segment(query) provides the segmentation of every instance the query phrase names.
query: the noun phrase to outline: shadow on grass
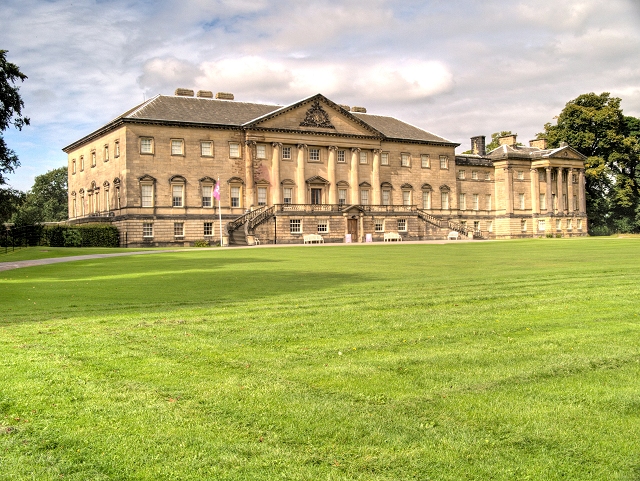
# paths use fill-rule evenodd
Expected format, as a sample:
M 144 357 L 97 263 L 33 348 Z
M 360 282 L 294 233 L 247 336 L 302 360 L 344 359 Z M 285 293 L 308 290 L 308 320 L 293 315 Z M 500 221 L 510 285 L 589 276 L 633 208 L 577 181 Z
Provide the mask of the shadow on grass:
M 0 318 L 0 326 L 18 322 L 41 321 L 63 318 L 107 315 L 121 311 L 130 314 L 185 308 L 203 308 L 244 304 L 249 301 L 276 297 L 329 289 L 342 289 L 346 286 L 369 281 L 371 277 L 366 275 L 340 272 L 310 272 L 292 268 L 292 261 L 254 258 L 216 259 L 170 259 L 166 256 L 152 262 L 127 258 L 113 264 L 102 260 L 41 267 L 36 270 L 27 269 L 8 278 L 4 275 L 0 276 L 0 297 L 6 299 Z

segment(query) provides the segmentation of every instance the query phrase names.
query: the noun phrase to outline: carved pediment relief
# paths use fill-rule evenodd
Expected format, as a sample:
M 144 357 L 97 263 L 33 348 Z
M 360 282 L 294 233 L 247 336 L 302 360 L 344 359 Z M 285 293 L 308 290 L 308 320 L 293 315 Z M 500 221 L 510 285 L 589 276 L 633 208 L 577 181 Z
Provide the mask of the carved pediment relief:
M 424 191 L 430 191 L 432 190 L 432 186 L 430 184 L 426 183 L 424 183 L 421 188 Z
M 170 183 L 186 183 L 186 178 L 180 175 L 173 175 L 169 180 Z
M 445 185 L 441 185 L 440 187 L 440 191 L 443 192 L 449 192 L 450 190 L 449 186 Z
M 391 183 L 387 182 L 383 182 L 382 184 L 381 182 L 381 188 L 386 189 L 393 189 L 393 187 Z
M 241 178 L 237 177 L 233 177 L 229 179 L 228 178 L 227 183 L 230 184 L 234 183 L 237 184 L 244 184 L 244 182 Z
M 293 180 L 289 179 L 285 179 L 281 181 L 281 185 L 290 186 L 295 186 L 295 182 Z
M 408 190 L 413 190 L 413 186 L 410 184 L 406 183 L 401 186 L 401 189 Z
M 335 129 L 331 122 L 327 113 L 322 106 L 318 100 L 315 100 L 307 111 L 304 119 L 300 124 L 300 126 L 305 127 L 317 127 L 324 128 Z
M 366 181 L 361 183 L 360 182 L 359 187 L 365 188 L 369 188 L 372 186 L 367 182 Z
M 156 179 L 150 175 L 146 174 L 140 177 L 139 178 L 139 182 L 156 182 Z
M 325 179 L 320 176 L 314 176 L 306 180 L 306 183 L 311 184 L 326 184 L 330 183 Z
M 211 183 L 215 184 L 216 183 L 215 179 L 212 178 L 208 176 L 206 176 L 199 179 L 200 184 L 201 183 L 209 184 Z
M 346 181 L 342 180 L 337 182 L 337 186 L 342 187 L 349 187 L 349 183 Z

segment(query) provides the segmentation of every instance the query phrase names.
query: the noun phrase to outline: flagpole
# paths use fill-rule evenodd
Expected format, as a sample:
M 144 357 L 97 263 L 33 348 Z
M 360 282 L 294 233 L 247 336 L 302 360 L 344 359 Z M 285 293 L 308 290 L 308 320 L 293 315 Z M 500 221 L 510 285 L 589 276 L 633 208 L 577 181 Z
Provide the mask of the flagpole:
M 221 212 L 221 203 L 219 189 L 219 175 L 218 177 L 216 186 L 218 190 L 218 203 L 219 219 L 220 239 L 220 247 L 223 247 L 222 227 Z

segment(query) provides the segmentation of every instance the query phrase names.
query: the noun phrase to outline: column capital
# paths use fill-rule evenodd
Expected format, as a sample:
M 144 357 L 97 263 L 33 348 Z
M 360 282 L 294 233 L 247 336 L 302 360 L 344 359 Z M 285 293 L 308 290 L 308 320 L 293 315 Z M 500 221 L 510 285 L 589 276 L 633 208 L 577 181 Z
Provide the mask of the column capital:
M 361 150 L 361 148 L 357 147 L 353 147 L 352 149 L 351 147 L 351 152 L 354 153 L 359 153 Z
M 378 155 L 382 153 L 382 149 L 373 149 L 373 153 Z
M 570 168 L 567 168 L 570 173 L 573 173 L 574 169 L 573 167 L 568 167 Z
M 256 142 L 253 140 L 246 140 L 245 143 L 246 146 L 250 146 L 251 147 L 256 145 Z
M 538 169 L 536 168 L 530 168 L 530 172 L 533 173 L 538 171 Z
M 272 145 L 273 148 L 282 148 L 283 144 L 280 142 L 273 142 Z
M 328 150 L 331 151 L 337 151 L 337 146 L 331 145 L 332 146 L 328 146 Z
M 546 166 L 545 168 L 546 172 L 550 172 L 552 168 L 550 166 Z
M 297 144 L 297 149 L 302 150 L 304 150 L 308 148 L 307 144 Z

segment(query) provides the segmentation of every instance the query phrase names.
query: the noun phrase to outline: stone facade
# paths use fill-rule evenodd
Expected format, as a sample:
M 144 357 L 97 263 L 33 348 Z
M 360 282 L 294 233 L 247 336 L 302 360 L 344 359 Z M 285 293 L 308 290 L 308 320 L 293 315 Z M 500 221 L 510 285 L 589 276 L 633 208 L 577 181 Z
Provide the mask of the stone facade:
M 69 218 L 71 223 L 109 221 L 118 227 L 125 246 L 193 245 L 196 240 L 220 241 L 222 237 L 236 243 L 253 242 L 302 243 L 305 234 L 321 234 L 326 242 L 344 242 L 347 233 L 354 242 L 382 240 L 385 232 L 396 232 L 406 239 L 443 239 L 453 229 L 464 235 L 485 238 L 510 238 L 552 235 L 587 235 L 584 183 L 584 157 L 569 146 L 549 150 L 539 142 L 531 147 L 518 147 L 514 138 L 505 138 L 500 148 L 486 154 L 482 135 L 472 139 L 473 155 L 455 155 L 457 144 L 393 118 L 368 114 L 361 108 L 347 109 L 318 94 L 285 107 L 213 99 L 211 93 L 180 90 L 176 96 L 156 96 L 64 149 L 69 159 Z M 220 192 L 220 203 L 212 197 L 216 185 Z

